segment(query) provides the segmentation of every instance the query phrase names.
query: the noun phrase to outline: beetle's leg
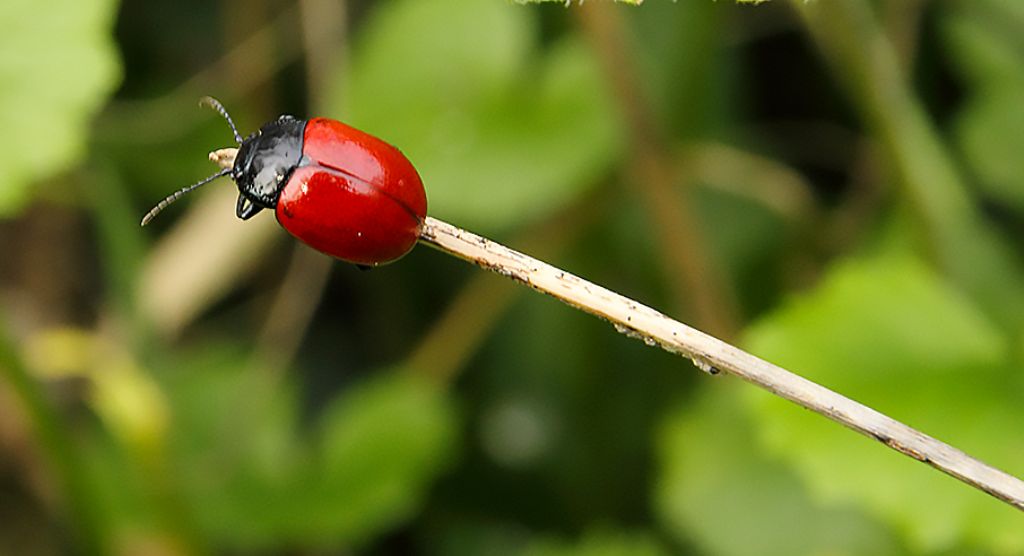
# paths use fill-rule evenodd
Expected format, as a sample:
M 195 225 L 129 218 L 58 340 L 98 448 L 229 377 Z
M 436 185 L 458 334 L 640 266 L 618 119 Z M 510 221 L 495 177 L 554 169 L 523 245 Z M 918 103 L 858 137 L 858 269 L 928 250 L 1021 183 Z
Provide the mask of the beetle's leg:
M 248 220 L 261 211 L 263 207 L 258 206 L 249 199 L 240 193 L 236 205 L 236 216 L 243 220 Z

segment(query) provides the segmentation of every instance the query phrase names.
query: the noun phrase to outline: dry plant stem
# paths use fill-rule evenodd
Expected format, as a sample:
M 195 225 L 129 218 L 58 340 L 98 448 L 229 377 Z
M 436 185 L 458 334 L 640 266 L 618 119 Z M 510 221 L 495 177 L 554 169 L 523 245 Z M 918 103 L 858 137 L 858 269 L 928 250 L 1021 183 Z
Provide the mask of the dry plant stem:
M 343 66 L 347 53 L 347 30 L 348 8 L 347 2 L 343 0 L 299 0 L 299 12 L 302 31 L 301 35 L 306 69 L 306 78 L 307 92 L 311 113 L 323 113 L 326 106 L 326 96 L 329 90 L 328 83 L 332 75 L 348 75 Z
M 467 362 L 490 335 L 499 320 L 524 290 L 487 273 L 476 273 L 453 299 L 444 313 L 440 315 L 420 342 L 412 351 L 405 364 L 409 368 L 428 376 L 440 383 L 451 382 L 465 367 Z M 580 236 L 598 218 L 600 211 L 593 199 L 584 199 L 540 222 L 515 239 L 515 244 L 525 246 L 527 250 L 548 259 L 554 257 L 576 241 Z
M 271 19 L 271 0 L 219 0 L 222 12 L 231 16 L 221 18 L 221 32 L 228 44 L 237 44 L 266 26 Z M 265 34 L 261 42 L 252 44 L 251 56 L 230 58 L 223 77 L 225 85 L 232 88 L 238 83 L 244 82 L 246 76 L 254 74 L 272 75 L 271 68 L 283 35 L 277 34 Z M 275 113 L 277 96 L 276 83 L 271 79 L 266 79 L 246 91 L 247 104 L 254 113 L 267 117 Z M 242 90 L 234 89 L 232 96 L 241 96 Z
M 547 294 L 571 306 L 610 322 L 620 332 L 692 360 L 696 366 L 709 373 L 727 372 L 876 440 L 905 455 L 934 467 L 1019 509 L 1024 511 L 1024 481 L 988 465 L 948 445 L 866 406 L 750 354 L 738 348 L 666 316 L 649 307 L 522 253 L 428 216 L 420 236 L 420 242 Z M 229 147 L 210 153 L 210 159 L 224 168 L 231 167 L 237 150 Z
M 333 266 L 330 258 L 324 257 L 305 245 L 296 243 L 290 263 L 264 320 L 253 359 L 253 366 L 263 369 L 276 379 L 293 361 L 308 330 L 315 312 L 320 303 Z
M 870 408 L 677 321 L 637 302 L 526 255 L 431 217 L 427 217 L 420 239 L 425 244 L 507 277 L 612 323 L 618 331 L 670 352 L 690 358 L 701 369 L 712 373 L 723 370 L 881 442 L 900 453 L 926 463 L 1024 511 L 1024 482 Z
M 574 10 L 583 31 L 589 39 L 607 78 L 611 90 L 623 115 L 631 151 L 627 167 L 632 185 L 651 218 L 653 235 L 659 244 L 661 262 L 675 309 L 687 308 L 698 325 L 724 337 L 731 337 L 737 331 L 735 303 L 731 290 L 705 249 L 700 228 L 690 198 L 690 184 L 682 184 L 676 174 L 666 134 L 662 128 L 638 76 L 633 53 L 635 49 L 619 9 L 610 3 L 590 2 Z

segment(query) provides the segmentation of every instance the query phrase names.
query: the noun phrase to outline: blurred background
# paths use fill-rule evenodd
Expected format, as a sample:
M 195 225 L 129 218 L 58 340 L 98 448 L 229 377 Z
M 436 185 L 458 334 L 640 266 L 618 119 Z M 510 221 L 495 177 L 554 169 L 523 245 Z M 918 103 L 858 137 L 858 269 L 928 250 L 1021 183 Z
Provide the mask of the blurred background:
M 1024 245 L 1024 4 L 1014 0 L 782 1 L 754 5 L 710 0 L 525 4 L 500 0 L 46 0 L 5 0 L 0 7 L 0 331 L 0 554 L 451 554 L 572 555 L 1024 554 L 1024 519 L 1012 508 L 843 428 L 727 376 L 707 377 L 687 362 L 616 333 L 607 324 L 424 246 L 394 264 L 365 273 L 298 245 L 265 213 L 245 223 L 234 218 L 235 185 L 224 179 L 188 196 L 142 230 L 139 217 L 165 195 L 215 171 L 205 153 L 233 143 L 223 119 L 196 103 L 205 94 L 223 100 L 244 134 L 282 113 L 340 119 L 401 147 L 424 177 L 432 215 L 498 240 L 623 293 L 870 405 L 1018 476 L 1024 475 Z

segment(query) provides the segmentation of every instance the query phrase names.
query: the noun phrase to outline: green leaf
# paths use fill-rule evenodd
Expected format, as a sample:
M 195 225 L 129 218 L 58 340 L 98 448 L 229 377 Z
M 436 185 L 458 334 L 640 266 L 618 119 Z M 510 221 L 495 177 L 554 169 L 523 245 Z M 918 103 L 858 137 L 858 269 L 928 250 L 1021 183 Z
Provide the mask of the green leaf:
M 1019 40 L 1019 31 L 1024 25 L 1024 5 L 1016 0 L 977 0 L 970 2 L 954 2 L 943 5 L 939 24 L 954 68 L 976 87 L 986 87 L 1015 82 L 1019 85 L 1024 73 L 1021 63 L 1024 52 L 1024 45 Z
M 666 555 L 670 552 L 650 535 L 644 533 L 611 529 L 595 529 L 585 533 L 582 538 L 575 542 L 547 539 L 535 541 L 522 552 L 523 556 L 655 556 Z
M 1024 81 L 1019 88 L 1007 86 L 981 94 L 974 95 L 958 116 L 955 130 L 960 149 L 987 195 L 1020 211 L 1024 211 L 1024 157 L 1020 157 L 1020 149 L 1024 142 L 1024 105 L 1020 102 L 1024 95 Z
M 432 214 L 477 229 L 494 231 L 551 212 L 579 195 L 607 170 L 621 146 L 615 118 L 594 60 L 583 44 L 572 35 L 543 50 L 536 43 L 537 23 L 530 10 L 500 2 L 466 2 L 447 0 L 428 3 L 407 0 L 374 6 L 376 11 L 355 48 L 349 75 L 339 75 L 331 113 L 396 145 L 408 155 L 424 178 Z
M 567 7 L 571 7 L 573 4 L 573 0 L 512 0 L 517 3 L 522 4 L 558 3 L 565 5 Z M 616 2 L 626 4 L 636 5 L 638 6 L 642 4 L 644 0 L 613 0 Z M 576 0 L 581 5 L 583 0 Z M 748 0 L 738 0 L 741 1 L 750 1 Z M 764 1 L 766 0 L 759 0 Z
M 437 385 L 408 374 L 390 373 L 361 385 L 333 403 L 323 418 L 321 443 L 316 465 L 306 480 L 316 498 L 310 501 L 311 509 L 303 513 L 301 524 L 313 537 L 359 544 L 409 518 L 423 501 L 432 482 L 451 461 L 456 444 L 456 415 L 451 401 Z
M 6 0 L 0 4 L 0 84 L 0 105 L 5 107 L 0 113 L 0 215 L 10 215 L 28 199 L 30 183 L 68 169 L 83 154 L 89 121 L 120 80 L 120 67 L 112 35 L 112 30 L 117 2 L 113 0 L 53 0 L 43 3 L 32 0 Z
M 658 435 L 659 472 L 655 493 L 657 515 L 668 531 L 681 541 L 696 544 L 705 554 L 728 555 L 797 556 L 819 554 L 880 555 L 905 553 L 884 526 L 847 505 L 822 503 L 814 500 L 790 469 L 758 449 L 738 389 L 748 389 L 746 385 L 718 381 L 701 392 L 696 401 L 667 416 Z
M 1024 143 L 1024 108 L 1020 101 L 1024 93 L 1024 47 L 1019 40 L 1019 31 L 1024 29 L 1024 10 L 1019 2 L 996 0 L 983 0 L 978 2 L 960 3 L 943 11 L 942 28 L 952 58 L 957 62 L 955 66 L 971 86 L 971 93 L 955 120 L 954 136 L 961 151 L 972 172 L 987 195 L 1020 211 L 1024 209 L 1024 159 L 1019 154 L 1019 146 Z
M 1015 432 L 1024 429 L 1024 417 L 1005 338 L 968 299 L 945 283 L 925 265 L 910 257 L 898 254 L 844 262 L 834 266 L 815 290 L 782 306 L 748 331 L 747 346 L 757 354 L 950 443 L 1018 476 L 1024 471 L 1024 440 Z M 776 397 L 751 390 L 749 398 L 761 423 L 759 438 L 772 453 L 792 464 L 816 495 L 833 503 L 854 503 L 893 524 L 917 549 L 932 550 L 970 543 L 1000 551 L 1024 550 L 1024 533 L 1018 512 L 997 500 Z
M 390 372 L 351 387 L 331 402 L 318 424 L 316 433 L 305 439 L 294 432 L 299 425 L 298 402 L 293 388 L 283 386 L 269 376 L 233 362 L 241 358 L 219 356 L 191 361 L 187 372 L 176 372 L 168 387 L 176 406 L 175 478 L 205 535 L 219 544 L 242 550 L 265 550 L 284 546 L 319 547 L 360 544 L 409 518 L 423 501 L 427 489 L 450 460 L 455 447 L 456 421 L 451 399 L 433 385 L 402 373 Z
M 194 513 L 192 517 L 207 538 L 235 547 L 251 548 L 273 546 L 288 531 L 282 524 L 284 515 L 300 504 L 289 494 L 304 466 L 308 465 L 307 448 L 300 443 L 294 433 L 298 417 L 298 402 L 294 386 L 277 384 L 267 372 L 253 372 L 243 354 L 233 350 L 217 350 L 184 359 L 166 379 L 166 392 L 172 403 L 174 426 L 170 455 L 178 488 Z

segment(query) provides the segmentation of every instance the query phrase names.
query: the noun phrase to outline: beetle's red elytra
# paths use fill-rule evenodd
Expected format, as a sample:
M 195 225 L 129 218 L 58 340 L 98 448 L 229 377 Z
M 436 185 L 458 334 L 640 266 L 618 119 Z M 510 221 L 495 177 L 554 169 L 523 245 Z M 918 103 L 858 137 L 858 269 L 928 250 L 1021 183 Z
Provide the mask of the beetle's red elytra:
M 328 255 L 362 266 L 375 266 L 393 261 L 405 255 L 416 244 L 427 210 L 427 200 L 421 179 L 411 162 L 396 148 L 378 138 L 332 119 L 314 118 L 307 121 L 284 115 L 264 125 L 243 140 L 223 105 L 207 96 L 201 102 L 213 107 L 228 121 L 239 147 L 233 166 L 168 196 L 144 217 L 143 226 L 168 205 L 189 191 L 224 175 L 230 175 L 239 189 L 236 216 L 247 220 L 264 209 L 273 209 L 280 224 L 299 240 Z
M 399 150 L 377 138 L 337 121 L 324 118 L 313 118 L 305 125 L 303 163 L 296 167 L 282 189 L 276 207 L 277 219 L 286 230 L 314 248 L 341 259 L 365 265 L 372 265 L 395 260 L 409 251 L 414 245 L 426 214 L 427 203 L 423 185 L 414 167 Z

